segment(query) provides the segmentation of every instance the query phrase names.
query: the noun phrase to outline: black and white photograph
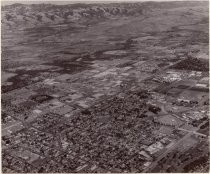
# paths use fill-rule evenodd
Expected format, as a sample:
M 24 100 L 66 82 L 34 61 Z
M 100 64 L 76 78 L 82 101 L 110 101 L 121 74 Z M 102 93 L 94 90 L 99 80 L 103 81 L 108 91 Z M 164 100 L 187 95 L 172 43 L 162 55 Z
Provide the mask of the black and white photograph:
M 17 0 L 10 1 L 2 0 L 1 5 L 1 161 L 2 173 L 209 173 L 209 35 L 209 0 L 141 0 L 135 1 L 123 0 L 77 1 Z

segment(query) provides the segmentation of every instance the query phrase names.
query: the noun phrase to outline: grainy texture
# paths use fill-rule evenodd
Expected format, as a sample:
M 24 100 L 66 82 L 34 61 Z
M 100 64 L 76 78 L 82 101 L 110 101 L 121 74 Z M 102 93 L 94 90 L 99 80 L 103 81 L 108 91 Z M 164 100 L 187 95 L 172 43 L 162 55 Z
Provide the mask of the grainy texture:
M 2 150 L 2 165 L 4 173 L 14 173 L 18 172 L 29 173 L 58 173 L 87 172 L 91 173 L 126 172 L 208 172 L 209 146 L 208 142 L 209 124 L 208 116 L 209 98 L 209 91 L 208 22 L 208 2 L 196 2 L 181 2 L 103 3 L 95 4 L 77 4 L 63 5 L 41 4 L 31 5 L 15 4 L 2 7 Z

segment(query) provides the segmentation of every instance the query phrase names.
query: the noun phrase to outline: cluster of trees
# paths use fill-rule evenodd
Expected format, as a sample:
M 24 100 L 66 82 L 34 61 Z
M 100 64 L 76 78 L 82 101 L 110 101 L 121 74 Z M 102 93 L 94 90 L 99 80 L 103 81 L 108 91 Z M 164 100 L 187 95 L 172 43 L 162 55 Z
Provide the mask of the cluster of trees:
M 157 106 L 151 105 L 149 105 L 148 110 L 154 113 L 155 114 L 156 114 L 161 111 L 161 108 Z
M 174 65 L 173 68 L 178 69 L 185 70 L 200 71 L 209 71 L 209 65 L 207 61 L 195 58 L 189 57 L 187 59 L 183 60 L 180 62 Z

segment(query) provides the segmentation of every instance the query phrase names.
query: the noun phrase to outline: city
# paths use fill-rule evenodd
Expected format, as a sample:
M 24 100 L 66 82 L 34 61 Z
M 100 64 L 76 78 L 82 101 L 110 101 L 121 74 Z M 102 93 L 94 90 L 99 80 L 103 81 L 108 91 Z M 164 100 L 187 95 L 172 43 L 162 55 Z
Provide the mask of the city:
M 2 6 L 2 92 L 1 97 L 2 117 L 2 167 L 3 173 L 120 173 L 169 173 L 174 172 L 185 173 L 198 172 L 209 173 L 209 92 L 208 23 L 208 1 L 196 2 L 186 2 L 156 2 L 89 4 L 54 5 L 50 4 L 34 4 L 30 5 L 16 4 Z M 35 13 L 37 18 L 32 17 Z

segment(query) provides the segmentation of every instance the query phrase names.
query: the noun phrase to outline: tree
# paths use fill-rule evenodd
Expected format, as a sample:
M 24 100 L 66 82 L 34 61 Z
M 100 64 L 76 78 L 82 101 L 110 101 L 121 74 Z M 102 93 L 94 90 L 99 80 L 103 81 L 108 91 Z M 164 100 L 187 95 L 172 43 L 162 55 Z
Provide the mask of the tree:
M 149 106 L 148 110 L 156 114 L 161 111 L 161 108 L 157 107 L 159 106 L 150 105 Z

